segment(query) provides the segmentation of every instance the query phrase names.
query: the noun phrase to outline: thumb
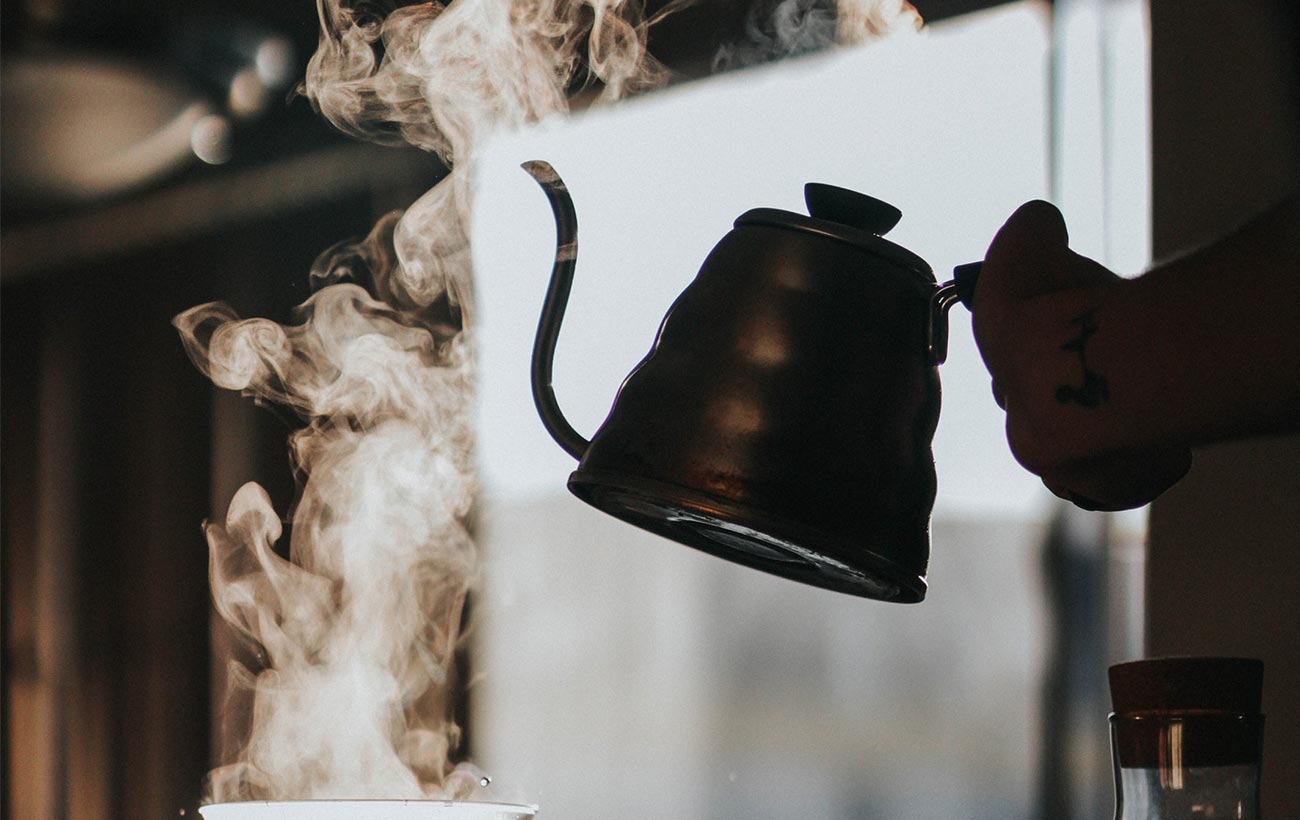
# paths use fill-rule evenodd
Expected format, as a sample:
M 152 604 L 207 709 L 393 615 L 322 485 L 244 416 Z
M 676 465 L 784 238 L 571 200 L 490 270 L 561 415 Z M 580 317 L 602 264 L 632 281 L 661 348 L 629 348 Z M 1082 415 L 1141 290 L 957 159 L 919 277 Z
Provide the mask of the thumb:
M 977 287 L 976 303 L 986 306 L 997 302 L 1014 301 L 1083 285 L 1068 246 L 1068 234 L 1063 217 L 1056 207 L 1044 201 L 1036 200 L 1025 203 L 1016 210 L 997 233 L 989 247 Z

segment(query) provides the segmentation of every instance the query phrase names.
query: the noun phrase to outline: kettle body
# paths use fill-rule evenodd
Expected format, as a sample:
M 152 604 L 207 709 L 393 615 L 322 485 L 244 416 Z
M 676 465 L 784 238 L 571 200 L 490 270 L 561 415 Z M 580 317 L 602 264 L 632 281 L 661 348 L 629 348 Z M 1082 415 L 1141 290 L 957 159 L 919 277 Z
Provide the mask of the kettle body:
M 567 486 L 578 498 L 629 523 L 728 560 L 813 585 L 882 600 L 914 603 L 925 598 L 930 514 L 937 488 L 931 442 L 939 418 L 940 392 L 934 329 L 937 312 L 947 309 L 928 264 L 872 230 L 891 227 L 900 214 L 882 202 L 828 186 L 808 186 L 811 217 L 762 207 L 741 215 L 666 314 L 649 352 L 623 382 L 606 420 L 588 443 L 563 420 L 550 387 L 550 365 L 577 254 L 571 200 L 552 169 L 528 168 L 548 192 L 556 213 L 559 249 L 534 353 L 534 392 L 540 414 L 554 437 L 580 461 Z M 817 205 L 832 199 L 832 220 Z

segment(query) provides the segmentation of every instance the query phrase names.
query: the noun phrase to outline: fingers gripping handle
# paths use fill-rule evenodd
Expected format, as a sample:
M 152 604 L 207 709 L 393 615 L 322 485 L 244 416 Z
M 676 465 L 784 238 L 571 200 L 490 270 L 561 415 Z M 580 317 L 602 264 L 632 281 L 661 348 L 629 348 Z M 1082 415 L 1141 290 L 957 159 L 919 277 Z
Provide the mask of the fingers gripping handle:
M 950 284 L 954 287 L 958 300 L 969 309 L 973 309 L 973 303 L 977 282 L 982 269 L 983 262 L 973 262 L 956 266 L 953 270 L 953 279 Z
M 969 309 L 973 308 L 974 293 L 983 262 L 972 262 L 954 267 L 953 280 L 939 287 L 932 296 L 929 321 L 928 346 L 929 364 L 940 365 L 946 360 L 948 343 L 948 325 L 947 314 L 954 303 L 961 302 Z

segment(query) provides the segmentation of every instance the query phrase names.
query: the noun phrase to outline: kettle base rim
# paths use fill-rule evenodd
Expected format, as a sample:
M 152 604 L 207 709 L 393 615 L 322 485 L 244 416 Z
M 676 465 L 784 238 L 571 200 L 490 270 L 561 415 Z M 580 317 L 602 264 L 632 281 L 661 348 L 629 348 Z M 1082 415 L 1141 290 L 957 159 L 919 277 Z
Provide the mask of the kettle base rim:
M 569 476 L 568 487 L 580 500 L 627 523 L 685 545 L 735 563 L 795 581 L 851 595 L 899 603 L 917 603 L 923 600 L 928 586 L 925 577 L 861 546 L 830 534 L 681 485 L 613 471 L 580 468 Z

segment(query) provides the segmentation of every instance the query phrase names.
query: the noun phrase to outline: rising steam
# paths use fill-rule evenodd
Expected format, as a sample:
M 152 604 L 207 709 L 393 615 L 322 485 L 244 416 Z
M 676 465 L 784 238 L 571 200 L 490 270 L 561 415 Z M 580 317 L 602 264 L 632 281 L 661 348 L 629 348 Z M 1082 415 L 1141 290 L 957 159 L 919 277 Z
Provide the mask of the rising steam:
M 282 522 L 262 488 L 248 483 L 235 494 L 224 522 L 206 524 L 213 596 L 218 612 L 257 648 L 262 667 L 254 671 L 232 661 L 232 685 L 252 693 L 251 730 L 237 760 L 211 773 L 211 800 L 466 797 L 481 787 L 477 771 L 449 763 L 460 733 L 448 714 L 447 688 L 465 597 L 475 578 L 476 551 L 465 526 L 473 495 L 471 292 L 467 182 L 475 148 L 495 129 L 515 127 L 567 109 L 569 93 L 580 76 L 607 100 L 664 83 L 669 73 L 646 52 L 647 20 L 636 0 L 456 0 L 452 5 L 320 0 L 321 43 L 307 70 L 303 92 L 329 121 L 349 134 L 386 143 L 406 142 L 435 153 L 454 170 L 403 215 L 388 216 L 360 243 L 342 245 L 324 254 L 311 273 L 314 293 L 298 310 L 298 323 L 286 327 L 265 319 L 241 319 L 219 302 L 192 308 L 174 319 L 193 361 L 216 385 L 290 407 L 306 424 L 290 438 L 293 467 L 304 483 L 292 519 L 288 561 L 274 552 Z M 810 24 L 830 40 L 854 42 L 912 11 L 901 0 L 843 0 L 839 14 L 797 12 L 796 25 L 756 26 L 760 39 L 720 63 L 741 64 L 759 47 L 797 54 Z M 685 4 L 674 0 L 659 15 Z
M 747 7 L 744 36 L 721 47 L 713 58 L 714 71 L 729 70 L 819 51 L 833 44 L 854 45 L 882 37 L 898 30 L 918 30 L 922 23 L 920 16 L 907 0 L 756 0 Z

